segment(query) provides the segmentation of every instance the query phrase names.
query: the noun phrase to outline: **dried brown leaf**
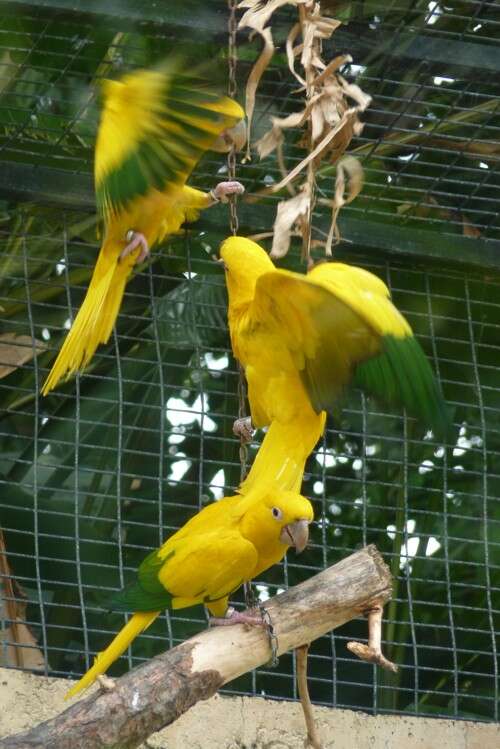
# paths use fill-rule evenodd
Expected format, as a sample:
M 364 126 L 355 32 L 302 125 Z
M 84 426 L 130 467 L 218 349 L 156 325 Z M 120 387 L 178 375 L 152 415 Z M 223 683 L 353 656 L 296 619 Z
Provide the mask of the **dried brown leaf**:
M 341 66 L 352 61 L 351 55 L 339 55 L 326 65 L 322 58 L 322 40 L 329 39 L 341 23 L 338 19 L 322 16 L 320 3 L 308 0 L 243 0 L 238 7 L 248 9 L 240 22 L 240 27 L 247 26 L 264 37 L 264 53 L 269 49 L 265 61 L 258 60 L 251 74 L 247 91 L 247 109 L 250 122 L 253 113 L 257 86 L 274 50 L 274 45 L 268 24 L 275 10 L 288 3 L 298 9 L 298 22 L 293 24 L 287 36 L 286 47 L 288 67 L 304 93 L 305 108 L 285 118 L 271 117 L 272 127 L 256 144 L 261 159 L 275 151 L 282 179 L 265 193 L 275 193 L 285 188 L 294 193 L 293 181 L 307 169 L 307 173 L 297 193 L 278 205 L 271 256 L 282 257 L 288 251 L 292 234 L 299 234 L 303 241 L 303 253 L 307 256 L 311 246 L 311 218 L 315 200 L 316 168 L 328 154 L 329 162 L 338 164 L 334 200 L 328 202 L 332 210 L 332 221 L 325 251 L 330 255 L 333 242 L 340 239 L 337 223 L 338 213 L 342 206 L 354 199 L 362 188 L 363 172 L 358 161 L 343 156 L 353 137 L 362 131 L 363 125 L 357 115 L 369 105 L 371 98 L 356 85 L 348 83 L 338 72 Z M 302 128 L 303 134 L 298 144 L 310 151 L 306 157 L 289 172 L 286 171 L 283 154 L 286 130 L 291 128 Z M 304 72 L 300 73 L 295 69 L 299 58 Z
M 268 66 L 274 54 L 275 49 L 270 28 L 262 30 L 261 34 L 264 44 L 261 54 L 254 65 L 248 77 L 246 91 L 247 140 L 247 145 L 246 160 L 251 160 L 251 128 L 255 104 L 256 92 L 261 78 Z
M 340 234 L 337 223 L 338 213 L 343 206 L 355 199 L 362 189 L 364 177 L 364 173 L 360 162 L 355 158 L 351 156 L 346 156 L 338 162 L 337 167 L 334 199 L 332 203 L 332 217 L 329 232 L 325 246 L 325 253 L 328 257 L 332 255 L 332 246 L 340 241 Z
M 353 61 L 352 55 L 345 54 L 347 55 L 340 55 L 333 59 L 315 79 L 314 78 L 313 85 L 316 87 L 323 83 L 323 81 L 337 71 L 342 66 Z
M 298 82 L 304 87 L 306 86 L 306 81 L 299 75 L 295 69 L 295 59 L 302 51 L 302 43 L 294 48 L 294 42 L 301 31 L 301 27 L 300 23 L 296 23 L 292 28 L 288 35 L 286 42 L 286 51 L 289 69 Z
M 357 112 L 351 109 L 346 111 L 341 121 L 330 131 L 327 134 L 309 154 L 289 173 L 285 179 L 276 184 L 272 188 L 272 192 L 277 192 L 285 187 L 287 183 L 296 178 L 300 173 L 310 162 L 318 157 L 330 144 L 340 130 L 348 124 L 350 118 Z
M 369 95 L 364 93 L 358 85 L 349 83 L 341 76 L 337 74 L 337 76 L 341 84 L 346 95 L 358 103 L 359 111 L 364 111 L 370 104 L 373 98 Z
M 292 231 L 295 226 L 300 220 L 306 219 L 309 214 L 311 199 L 310 191 L 307 185 L 304 185 L 303 189 L 295 196 L 285 201 L 280 202 L 277 209 L 277 213 L 273 229 L 273 241 L 270 255 L 274 258 L 280 258 L 286 255 L 289 249 Z
M 47 348 L 44 343 L 27 335 L 17 335 L 13 333 L 5 333 L 0 335 L 0 379 L 4 378 L 19 367 L 31 360 L 37 352 L 42 352 Z
M 308 108 L 300 112 L 294 113 L 285 118 L 271 117 L 272 127 L 256 144 L 260 159 L 264 158 L 277 148 L 284 141 L 283 129 L 296 128 L 303 124 L 307 117 L 310 108 Z
M 246 8 L 248 9 L 241 18 L 238 25 L 239 28 L 251 28 L 261 33 L 273 14 L 277 9 L 287 4 L 298 5 L 306 0 L 266 0 L 243 0 L 237 5 L 238 9 Z

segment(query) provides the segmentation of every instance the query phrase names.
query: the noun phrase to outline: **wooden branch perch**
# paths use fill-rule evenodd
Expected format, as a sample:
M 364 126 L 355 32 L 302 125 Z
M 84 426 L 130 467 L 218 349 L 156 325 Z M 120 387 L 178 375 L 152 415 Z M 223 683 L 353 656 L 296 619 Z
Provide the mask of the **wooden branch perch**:
M 173 722 L 199 700 L 211 697 L 220 687 L 244 673 L 269 661 L 271 653 L 269 639 L 266 629 L 259 627 L 248 628 L 241 624 L 231 627 L 217 627 L 202 632 L 189 640 L 137 667 L 116 681 L 116 686 L 110 691 L 99 691 L 71 706 L 57 717 L 41 724 L 27 732 L 0 740 L 0 749 L 118 749 L 132 749 L 139 746 L 148 736 Z M 278 655 L 310 642 L 350 620 L 382 606 L 391 597 L 391 575 L 375 546 L 368 546 L 288 591 L 267 601 L 265 605 L 278 640 Z

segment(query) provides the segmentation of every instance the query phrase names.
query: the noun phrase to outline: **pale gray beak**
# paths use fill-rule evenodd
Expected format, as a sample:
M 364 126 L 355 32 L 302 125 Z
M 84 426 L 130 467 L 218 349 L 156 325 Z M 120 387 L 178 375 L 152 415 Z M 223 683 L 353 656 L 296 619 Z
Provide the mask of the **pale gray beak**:
M 235 126 L 226 130 L 220 135 L 215 140 L 211 147 L 213 151 L 224 153 L 228 153 L 234 144 L 236 151 L 240 151 L 246 143 L 246 125 L 244 120 L 240 120 Z
M 280 534 L 280 541 L 287 546 L 294 546 L 298 554 L 301 553 L 307 545 L 309 536 L 309 520 L 302 519 L 287 525 L 282 530 Z

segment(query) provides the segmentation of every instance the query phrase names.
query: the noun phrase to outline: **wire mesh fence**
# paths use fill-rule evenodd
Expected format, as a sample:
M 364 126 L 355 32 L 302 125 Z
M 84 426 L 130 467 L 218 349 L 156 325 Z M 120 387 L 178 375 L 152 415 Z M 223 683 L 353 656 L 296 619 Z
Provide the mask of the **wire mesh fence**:
M 0 523 L 3 535 L 2 661 L 18 668 L 37 668 L 54 675 L 80 675 L 123 623 L 123 615 L 106 612 L 105 598 L 128 581 L 145 555 L 203 505 L 231 492 L 239 482 L 238 445 L 231 430 L 238 411 L 237 370 L 228 341 L 224 279 L 210 258 L 228 232 L 228 215 L 220 205 L 205 213 L 196 225 L 165 243 L 129 284 L 111 343 L 99 349 L 86 373 L 42 399 L 38 392 L 85 292 L 100 240 L 89 179 L 96 120 L 94 85 L 98 78 L 158 59 L 181 33 L 189 40 L 194 31 L 180 11 L 160 20 L 146 3 L 140 29 L 130 4 L 118 3 L 100 14 L 91 2 L 80 15 L 59 3 L 7 3 L 0 33 L 3 96 L 0 102 L 1 220 L 0 352 L 5 357 L 12 334 L 26 336 L 27 359 L 14 369 L 0 368 Z M 313 500 L 316 519 L 308 552 L 285 561 L 254 582 L 262 599 L 321 570 L 366 542 L 376 542 L 395 575 L 394 598 L 385 613 L 385 654 L 400 665 L 399 675 L 386 675 L 351 657 L 344 644 L 365 635 L 365 622 L 355 621 L 312 645 L 309 670 L 311 697 L 320 704 L 375 710 L 498 720 L 499 549 L 500 545 L 499 330 L 498 217 L 498 74 L 492 51 L 500 19 L 495 3 L 467 2 L 453 4 L 413 3 L 341 3 L 349 21 L 341 38 L 359 66 L 344 71 L 375 97 L 362 136 L 353 144 L 365 168 L 365 189 L 340 222 L 346 238 L 336 256 L 370 269 L 385 280 L 439 374 L 454 417 L 456 444 L 447 451 L 416 423 L 352 391 L 308 463 L 303 492 Z M 163 615 L 115 666 L 115 674 L 186 638 L 207 624 L 203 611 L 194 609 Z M 293 656 L 284 656 L 276 669 L 262 668 L 231 683 L 227 691 L 295 699 Z M 269 114 L 294 111 L 290 82 L 278 63 L 266 76 L 255 127 L 264 130 Z M 194 21 L 199 38 L 189 47 L 198 59 L 226 44 L 224 2 Z M 240 206 L 240 233 L 249 234 L 272 225 L 272 198 Z M 238 177 L 252 192 L 278 178 L 274 161 L 238 165 Z M 225 162 L 208 155 L 192 182 L 209 189 L 224 174 Z M 241 38 L 239 76 L 243 82 L 256 50 Z M 484 62 L 479 67 L 474 56 L 442 59 L 455 44 L 470 45 Z M 16 634 L 13 617 L 27 623 L 33 636 Z M 325 174 L 319 189 L 331 194 L 333 178 Z M 300 157 L 294 145 L 285 152 L 290 166 Z M 475 268 L 450 263 L 472 259 Z M 285 264 L 300 267 L 296 253 Z M 263 434 L 249 450 L 252 459 Z

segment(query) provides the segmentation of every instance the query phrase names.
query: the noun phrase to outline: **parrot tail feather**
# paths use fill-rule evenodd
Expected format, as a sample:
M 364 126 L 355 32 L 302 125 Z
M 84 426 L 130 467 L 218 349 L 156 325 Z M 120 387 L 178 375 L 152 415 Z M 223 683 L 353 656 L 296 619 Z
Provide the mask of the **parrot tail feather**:
M 86 366 L 92 358 L 99 344 L 108 341 L 114 326 L 121 304 L 127 280 L 134 262 L 117 263 L 115 252 L 113 261 L 109 257 L 110 253 L 103 248 L 100 253 L 87 293 L 69 332 L 47 378 L 42 387 L 42 394 L 47 395 L 59 382 L 62 378 L 67 378 Z
M 266 434 L 249 473 L 239 487 L 239 492 L 246 495 L 252 490 L 260 485 L 269 485 L 281 490 L 300 493 L 305 464 L 307 459 L 320 437 L 324 429 L 326 416 L 325 411 L 317 414 L 311 410 L 310 414 L 283 424 L 277 421 L 273 421 Z
M 88 687 L 93 684 L 97 677 L 105 673 L 112 663 L 114 663 L 127 648 L 136 637 L 149 627 L 161 612 L 159 611 L 153 611 L 149 612 L 136 612 L 104 651 L 97 654 L 93 665 L 75 685 L 65 694 L 65 699 L 69 699 Z

